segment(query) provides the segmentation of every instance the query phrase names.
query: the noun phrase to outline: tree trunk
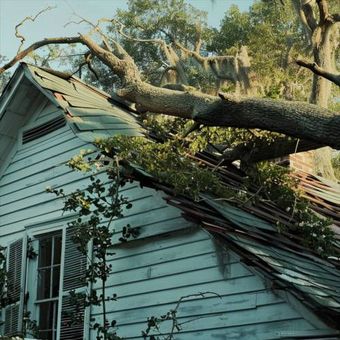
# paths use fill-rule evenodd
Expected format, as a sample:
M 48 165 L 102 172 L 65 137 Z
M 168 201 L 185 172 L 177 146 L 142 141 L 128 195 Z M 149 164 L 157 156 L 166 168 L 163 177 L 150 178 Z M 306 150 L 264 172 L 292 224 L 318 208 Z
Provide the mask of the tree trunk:
M 322 28 L 318 28 L 314 35 L 319 36 L 314 44 L 313 52 L 314 62 L 322 68 L 328 70 L 333 70 L 332 55 L 332 48 L 331 44 L 330 39 L 331 32 L 323 32 Z M 321 107 L 327 108 L 331 92 L 331 87 L 332 83 L 328 80 L 313 73 L 313 77 L 312 90 L 310 98 L 310 102 L 317 105 Z
M 325 30 L 323 26 L 316 29 L 319 30 L 314 33 L 318 39 L 315 42 L 313 52 L 315 63 L 325 70 L 333 70 L 332 56 L 333 52 L 333 47 L 331 41 L 332 30 L 330 28 Z M 314 162 L 314 173 L 323 177 L 336 181 L 336 179 L 331 162 L 332 155 L 332 151 L 330 147 L 325 147 L 316 150 L 312 153 Z M 324 108 L 328 108 L 329 99 L 330 99 L 332 83 L 325 78 L 319 76 L 314 73 L 313 76 L 312 92 L 311 93 L 310 102 Z
M 328 5 L 318 3 L 319 13 L 319 20 L 317 22 L 310 6 L 307 1 L 303 8 L 305 12 L 300 12 L 300 14 L 304 14 L 306 19 L 305 25 L 309 26 L 311 34 L 310 36 L 313 50 L 314 63 L 320 68 L 331 72 L 335 69 L 333 63 L 335 49 L 338 44 L 338 36 L 339 32 L 333 21 L 329 21 Z M 292 164 L 307 163 L 311 165 L 310 172 L 335 181 L 336 179 L 331 162 L 332 154 L 332 150 L 328 147 L 324 147 L 310 152 L 299 155 L 291 155 Z M 309 102 L 323 108 L 328 108 L 328 103 L 330 98 L 332 82 L 323 77 L 313 73 L 312 89 Z

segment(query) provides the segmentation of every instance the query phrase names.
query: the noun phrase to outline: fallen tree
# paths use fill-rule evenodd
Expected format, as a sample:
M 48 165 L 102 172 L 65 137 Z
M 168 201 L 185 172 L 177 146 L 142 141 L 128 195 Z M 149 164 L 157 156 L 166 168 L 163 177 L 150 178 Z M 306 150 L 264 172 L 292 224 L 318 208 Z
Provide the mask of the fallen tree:
M 133 59 L 117 40 L 104 35 L 97 24 L 92 24 L 93 29 L 89 34 L 70 37 L 48 38 L 34 43 L 25 49 L 19 51 L 11 60 L 0 67 L 0 74 L 12 67 L 32 52 L 44 46 L 55 44 L 81 44 L 89 49 L 85 54 L 86 60 L 90 60 L 89 56 L 97 58 L 109 68 L 119 79 L 119 87 L 117 95 L 128 101 L 135 103 L 137 108 L 141 112 L 148 112 L 173 116 L 194 120 L 199 124 L 210 126 L 256 128 L 280 133 L 308 141 L 313 147 L 327 145 L 340 150 L 340 114 L 315 105 L 299 102 L 258 98 L 253 98 L 237 96 L 221 93 L 217 96 L 206 94 L 184 85 L 181 91 L 155 86 L 144 81 Z M 97 34 L 102 39 L 100 44 L 93 38 L 93 34 Z

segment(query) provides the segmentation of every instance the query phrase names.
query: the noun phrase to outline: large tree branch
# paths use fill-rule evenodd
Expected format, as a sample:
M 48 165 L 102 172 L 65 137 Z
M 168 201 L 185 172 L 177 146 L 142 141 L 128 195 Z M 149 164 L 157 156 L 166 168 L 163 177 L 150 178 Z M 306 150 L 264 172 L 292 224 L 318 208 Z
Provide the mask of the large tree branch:
M 276 138 L 275 141 L 269 144 L 266 140 L 260 140 L 256 142 L 252 143 L 240 144 L 232 148 L 226 149 L 220 159 L 230 162 L 238 160 L 247 164 L 252 163 L 260 162 L 260 161 L 278 158 L 291 154 L 298 152 L 302 152 L 321 147 L 322 145 L 304 140 L 294 139 L 289 138 L 285 137 Z
M 322 144 L 326 144 L 335 148 L 340 148 L 340 115 L 315 105 L 297 102 L 256 98 L 243 98 L 239 99 L 228 95 L 220 94 L 222 101 L 213 103 L 207 110 L 199 112 L 194 115 L 194 119 L 198 122 L 206 125 L 215 126 L 226 126 L 235 127 L 256 128 L 283 133 L 292 136 Z
M 314 73 L 327 79 L 337 85 L 340 86 L 340 74 L 336 74 L 331 72 L 329 72 L 319 66 L 314 62 L 309 62 L 299 59 L 295 61 L 298 65 L 306 68 L 310 70 Z
M 81 43 L 87 46 L 92 53 L 94 55 L 106 65 L 117 75 L 118 75 L 123 82 L 125 87 L 128 87 L 137 83 L 141 82 L 140 74 L 133 60 L 118 42 L 114 42 L 115 47 L 113 51 L 109 51 L 103 48 L 96 43 L 87 35 L 80 35 Z
M 166 43 L 163 39 L 158 39 L 154 38 L 150 39 L 136 38 L 129 35 L 124 32 L 125 25 L 119 21 L 115 19 L 101 19 L 103 20 L 111 22 L 119 25 L 118 33 L 123 37 L 128 40 L 140 43 L 150 43 L 159 45 L 169 63 L 171 68 L 172 66 L 176 71 L 180 81 L 182 84 L 187 85 L 188 83 L 187 76 L 186 76 L 182 62 L 172 47 Z
M 0 74 L 4 73 L 7 70 L 13 66 L 24 58 L 30 53 L 42 47 L 53 44 L 63 44 L 82 43 L 81 38 L 79 37 L 62 37 L 60 38 L 47 38 L 32 44 L 27 48 L 23 50 L 20 52 L 7 63 L 1 67 L 0 68 Z
M 22 21 L 15 26 L 15 36 L 20 40 L 20 44 L 18 48 L 17 53 L 19 53 L 26 39 L 25 38 L 19 31 L 20 26 L 22 26 L 26 21 L 30 21 L 34 22 L 41 14 L 53 9 L 57 7 L 56 6 L 50 7 L 52 6 L 48 6 L 48 7 L 40 11 L 34 16 L 29 16 L 25 17 Z
M 325 144 L 340 149 L 340 115 L 315 105 L 298 102 L 257 98 L 237 98 L 233 96 L 221 95 L 222 99 L 195 91 L 175 91 L 157 87 L 144 83 L 139 83 L 123 94 L 125 98 L 136 103 L 146 111 L 165 114 L 190 119 L 192 118 L 199 123 L 210 126 L 240 127 L 247 128 L 256 128 L 283 133 L 295 137 L 312 141 L 318 144 Z
M 256 128 L 283 133 L 292 136 L 331 146 L 340 149 L 340 115 L 314 105 L 295 102 L 256 98 L 238 98 L 222 94 L 218 97 L 205 94 L 198 91 L 176 91 L 151 85 L 142 81 L 138 69 L 131 57 L 121 59 L 121 51 L 124 56 L 128 53 L 116 42 L 117 48 L 111 52 L 98 45 L 92 38 L 86 35 L 80 35 L 79 37 L 46 39 L 33 44 L 21 52 L 8 63 L 0 68 L 0 74 L 12 66 L 32 51 L 40 47 L 50 44 L 80 43 L 87 46 L 93 56 L 95 56 L 110 68 L 112 72 L 119 76 L 123 84 L 123 89 L 117 93 L 124 98 L 135 103 L 146 111 L 181 117 L 195 120 L 199 123 L 211 126 L 224 126 L 250 128 Z

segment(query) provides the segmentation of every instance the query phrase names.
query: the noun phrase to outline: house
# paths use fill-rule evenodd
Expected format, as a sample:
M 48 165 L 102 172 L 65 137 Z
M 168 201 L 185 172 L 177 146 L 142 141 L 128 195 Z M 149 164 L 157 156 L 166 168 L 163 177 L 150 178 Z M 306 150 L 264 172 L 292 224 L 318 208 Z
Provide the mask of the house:
M 136 169 L 135 181 L 121 189 L 134 205 L 122 218 L 113 222 L 117 240 L 112 259 L 112 273 L 107 282 L 107 295 L 115 293 L 118 299 L 109 303 L 107 309 L 109 318 L 117 320 L 118 334 L 127 339 L 140 338 L 148 317 L 166 314 L 184 296 L 177 313 L 178 321 L 182 326 L 182 330 L 174 335 L 177 339 L 338 339 L 340 335 L 340 272 L 338 262 L 325 260 L 281 234 L 275 229 L 275 221 L 289 221 L 289 216 L 270 203 L 254 208 L 246 206 L 240 208 L 205 197 L 204 202 L 195 202 L 173 194 L 171 190 Z M 77 278 L 82 275 L 87 262 L 70 239 L 70 231 L 66 224 L 76 216 L 62 213 L 62 201 L 46 191 L 46 187 L 62 188 L 68 191 L 87 186 L 89 175 L 72 171 L 64 164 L 82 149 L 95 149 L 92 143 L 95 138 L 121 134 L 132 136 L 144 135 L 133 111 L 123 103 L 69 75 L 21 63 L 0 99 L 0 245 L 5 246 L 8 272 L 8 291 L 11 295 L 11 301 L 1 312 L 0 334 L 13 335 L 22 333 L 24 313 L 30 312 L 29 318 L 38 322 L 41 339 L 96 339 L 96 333 L 88 327 L 91 319 L 101 317 L 99 308 L 92 306 L 80 312 L 82 323 L 68 327 L 63 310 L 70 310 L 69 291 L 86 289 Z M 319 179 L 304 177 L 319 209 L 328 209 L 339 222 L 339 188 L 328 186 Z M 139 228 L 140 234 L 136 239 L 125 243 L 117 242 L 120 229 L 127 223 Z M 224 179 L 237 187 L 241 176 L 224 168 Z

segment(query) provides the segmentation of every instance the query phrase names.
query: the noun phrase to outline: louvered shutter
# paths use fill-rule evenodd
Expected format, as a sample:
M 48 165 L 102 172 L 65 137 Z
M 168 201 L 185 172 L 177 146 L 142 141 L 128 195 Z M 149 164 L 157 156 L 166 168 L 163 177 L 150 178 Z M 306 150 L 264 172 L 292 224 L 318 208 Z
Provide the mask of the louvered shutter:
M 79 340 L 83 340 L 84 320 L 84 306 L 81 300 L 77 307 L 70 303 L 70 297 L 69 292 L 73 290 L 77 292 L 83 292 L 86 286 L 84 281 L 87 263 L 86 255 L 84 255 L 77 249 L 77 245 L 72 240 L 72 236 L 75 231 L 71 228 L 67 228 L 66 232 L 64 265 L 63 289 L 61 323 L 60 340 L 66 340 L 70 339 Z M 70 324 L 72 314 L 77 316 L 77 322 L 71 325 Z
M 21 283 L 22 275 L 22 265 L 23 243 L 23 239 L 20 239 L 9 245 L 8 256 L 8 271 L 7 276 L 8 280 L 7 287 L 7 295 L 11 302 L 16 302 L 20 300 Z
M 67 228 L 66 234 L 65 247 L 65 258 L 64 269 L 63 290 L 68 291 L 76 289 L 84 286 L 84 280 L 86 269 L 87 261 L 86 256 L 81 253 L 77 248 L 77 245 L 72 241 L 72 237 L 74 234 L 74 230 L 71 228 Z
M 7 296 L 9 300 L 9 305 L 5 309 L 5 323 L 4 327 L 5 335 L 16 335 L 20 333 L 22 325 L 23 302 L 24 284 L 25 257 L 24 254 L 24 239 L 19 239 L 8 246 L 7 259 Z
M 19 311 L 20 307 L 18 303 L 10 305 L 5 308 L 5 318 L 4 331 L 5 335 L 9 336 L 13 336 L 18 334 L 19 320 Z
M 79 306 L 76 307 L 75 305 L 70 303 L 70 296 L 63 296 L 62 308 L 61 325 L 60 340 L 83 340 L 84 332 L 84 308 L 83 301 L 79 301 Z M 76 320 L 73 319 L 76 315 Z

